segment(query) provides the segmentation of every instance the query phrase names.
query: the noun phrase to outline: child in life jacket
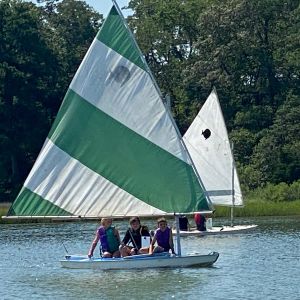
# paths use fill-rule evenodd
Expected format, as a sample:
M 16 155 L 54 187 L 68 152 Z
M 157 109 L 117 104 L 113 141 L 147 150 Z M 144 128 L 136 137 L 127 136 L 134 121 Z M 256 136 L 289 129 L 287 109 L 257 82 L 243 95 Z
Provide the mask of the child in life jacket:
M 148 246 L 143 246 L 142 243 L 142 239 L 145 239 L 147 236 L 150 244 L 151 239 L 149 231 L 147 227 L 142 225 L 141 225 L 139 217 L 136 216 L 129 219 L 130 228 L 128 228 L 123 239 L 119 248 L 121 253 L 122 257 L 139 254 L 148 254 L 149 250 L 149 243 Z M 130 242 L 132 246 L 126 245 Z
M 120 257 L 119 247 L 120 243 L 120 238 L 118 230 L 114 227 L 112 225 L 112 219 L 108 218 L 102 218 L 101 221 L 101 226 L 97 229 L 96 234 L 96 235 L 93 241 L 90 249 L 88 255 L 89 258 L 93 256 L 94 250 L 99 240 L 100 240 L 100 253 L 102 253 L 102 258 Z
M 197 213 L 194 215 L 195 225 L 196 223 L 197 230 L 202 231 L 206 231 L 206 219 L 204 215 L 199 213 Z
M 161 218 L 157 220 L 158 229 L 156 231 L 152 241 L 150 245 L 149 254 L 156 253 L 165 252 L 169 252 L 170 249 L 173 255 L 174 254 L 175 254 L 173 241 L 172 230 L 167 226 L 167 222 L 165 218 Z M 157 246 L 154 247 L 154 246 L 157 241 Z

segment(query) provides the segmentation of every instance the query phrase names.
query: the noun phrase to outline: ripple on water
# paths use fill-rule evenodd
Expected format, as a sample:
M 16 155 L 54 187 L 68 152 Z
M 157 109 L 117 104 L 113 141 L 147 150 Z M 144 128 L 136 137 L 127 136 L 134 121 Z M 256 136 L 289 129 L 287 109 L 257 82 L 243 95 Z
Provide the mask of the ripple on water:
M 167 269 L 155 269 L 128 271 L 113 271 L 69 270 L 60 267 L 59 260 L 64 254 L 63 242 L 69 252 L 80 254 L 87 252 L 94 235 L 97 224 L 80 222 L 76 223 L 48 224 L 23 224 L 13 225 L 1 224 L 0 237 L 0 251 L 2 259 L 0 263 L 0 281 L 1 299 L 67 299 L 71 298 L 80 299 L 174 299 L 200 299 L 204 294 L 207 299 L 299 299 L 300 265 L 299 252 L 300 218 L 259 218 L 254 220 L 237 220 L 246 223 L 256 223 L 260 226 L 252 233 L 227 236 L 187 237 L 182 239 L 183 253 L 207 253 L 211 251 L 218 251 L 221 256 L 213 268 Z M 127 222 L 115 222 L 123 235 L 127 227 Z M 147 221 L 150 228 L 154 222 Z

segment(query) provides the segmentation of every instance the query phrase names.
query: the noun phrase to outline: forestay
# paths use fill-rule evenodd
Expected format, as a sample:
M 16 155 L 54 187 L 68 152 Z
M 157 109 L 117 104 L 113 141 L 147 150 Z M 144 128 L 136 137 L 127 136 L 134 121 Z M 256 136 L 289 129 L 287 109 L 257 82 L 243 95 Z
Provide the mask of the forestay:
M 24 185 L 9 212 L 9 216 L 79 216 L 86 217 L 148 215 L 170 214 L 176 212 L 185 213 L 210 209 L 201 187 L 192 167 L 180 137 L 153 81 L 139 49 L 117 9 L 113 6 L 99 33 L 94 40 L 70 85 L 56 119 L 40 153 Z

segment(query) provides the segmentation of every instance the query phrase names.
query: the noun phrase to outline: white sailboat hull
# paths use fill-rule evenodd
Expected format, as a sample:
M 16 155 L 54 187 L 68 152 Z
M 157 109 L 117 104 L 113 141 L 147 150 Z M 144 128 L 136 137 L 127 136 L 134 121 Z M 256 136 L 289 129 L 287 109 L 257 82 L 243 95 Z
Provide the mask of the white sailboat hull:
M 205 230 L 207 231 L 200 231 L 196 229 L 193 229 L 189 231 L 180 231 L 180 236 L 198 236 L 211 235 L 228 234 L 232 234 L 245 233 L 256 228 L 258 226 L 256 225 L 237 225 L 233 226 L 229 226 L 213 227 L 210 229 Z M 177 234 L 176 230 L 172 230 L 174 236 L 175 235 Z
M 167 268 L 190 267 L 209 267 L 213 265 L 217 260 L 220 254 L 216 252 L 213 252 L 207 255 L 176 256 L 165 255 L 163 256 L 139 255 L 137 257 L 123 258 L 98 258 L 90 259 L 85 256 L 66 256 L 66 259 L 60 261 L 62 266 L 63 267 L 73 269 L 87 269 L 110 270 L 131 269 L 154 268 Z

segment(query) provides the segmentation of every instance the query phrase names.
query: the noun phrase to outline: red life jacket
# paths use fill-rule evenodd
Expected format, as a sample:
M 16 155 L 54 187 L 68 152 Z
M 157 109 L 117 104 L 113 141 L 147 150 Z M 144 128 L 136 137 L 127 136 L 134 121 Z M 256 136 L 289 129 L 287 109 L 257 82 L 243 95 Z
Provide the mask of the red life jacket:
M 200 224 L 202 220 L 200 220 L 204 217 L 203 216 L 202 217 L 200 213 L 196 213 L 194 216 L 194 220 L 196 224 Z

